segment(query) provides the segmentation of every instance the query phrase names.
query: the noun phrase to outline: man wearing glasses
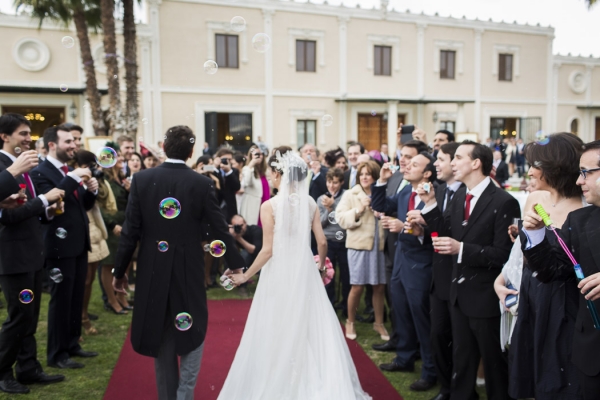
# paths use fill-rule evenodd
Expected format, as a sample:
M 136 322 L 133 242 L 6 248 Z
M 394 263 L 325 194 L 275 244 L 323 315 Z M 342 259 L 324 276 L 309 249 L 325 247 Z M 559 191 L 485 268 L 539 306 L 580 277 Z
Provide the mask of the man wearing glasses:
M 600 392 L 600 359 L 597 355 L 600 347 L 600 326 L 595 328 L 586 300 L 592 300 L 595 304 L 596 309 L 600 309 L 600 250 L 598 246 L 600 242 L 600 141 L 595 141 L 585 145 L 580 161 L 580 175 L 577 181 L 589 206 L 574 211 L 569 214 L 561 230 L 561 235 L 568 248 L 572 251 L 574 258 L 579 262 L 586 279 L 576 282 L 573 264 L 562 249 L 558 246 L 551 246 L 545 237 L 543 219 L 532 209 L 527 212 L 523 223 L 526 239 L 522 235 L 525 256 L 529 262 L 529 267 L 537 273 L 537 279 L 542 282 L 565 281 L 572 285 L 577 284 L 580 292 L 579 306 L 573 338 L 573 346 L 572 361 L 579 370 L 583 397 L 587 400 L 597 399 Z

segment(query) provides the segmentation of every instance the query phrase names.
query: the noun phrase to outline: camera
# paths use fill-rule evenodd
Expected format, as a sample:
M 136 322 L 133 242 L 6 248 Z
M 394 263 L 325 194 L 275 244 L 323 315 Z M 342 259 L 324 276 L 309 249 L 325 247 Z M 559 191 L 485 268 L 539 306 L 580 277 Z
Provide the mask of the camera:
M 234 228 L 234 232 L 238 234 L 240 234 L 242 231 L 243 225 L 234 225 L 233 228 Z
M 88 166 L 88 167 L 92 175 L 92 177 L 98 179 L 96 180 L 100 180 L 104 178 L 104 173 L 102 169 L 98 168 L 97 164 L 93 163 Z

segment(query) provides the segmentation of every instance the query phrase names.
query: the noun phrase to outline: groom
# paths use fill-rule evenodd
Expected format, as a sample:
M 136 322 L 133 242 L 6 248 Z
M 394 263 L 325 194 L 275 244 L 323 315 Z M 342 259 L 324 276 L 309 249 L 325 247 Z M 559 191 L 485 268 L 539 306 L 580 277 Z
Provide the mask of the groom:
M 127 277 L 125 273 L 139 241 L 136 282 L 136 302 L 132 324 L 131 339 L 134 350 L 141 354 L 155 358 L 155 370 L 159 399 L 192 399 L 200 364 L 207 327 L 208 312 L 204 279 L 204 252 L 201 245 L 202 235 L 201 223 L 205 220 L 211 228 L 215 239 L 223 241 L 228 249 L 224 256 L 228 265 L 243 268 L 244 261 L 235 249 L 235 243 L 216 199 L 213 181 L 186 166 L 184 162 L 192 156 L 195 136 L 187 126 L 174 126 L 167 131 L 163 146 L 167 159 L 161 166 L 136 173 L 132 182 L 126 214 L 115 262 L 113 286 L 116 291 L 125 292 Z M 185 321 L 187 315 L 191 316 L 191 326 L 182 323 L 176 328 L 176 319 Z M 181 358 L 178 367 L 178 354 Z

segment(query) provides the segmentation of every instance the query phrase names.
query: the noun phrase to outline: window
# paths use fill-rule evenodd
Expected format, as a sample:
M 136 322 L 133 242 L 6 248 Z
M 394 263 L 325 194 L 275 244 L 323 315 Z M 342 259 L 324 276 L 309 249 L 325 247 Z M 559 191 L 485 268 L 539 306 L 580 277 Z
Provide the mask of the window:
M 297 120 L 297 145 L 300 147 L 307 143 L 316 144 L 316 120 Z
M 570 132 L 576 135 L 578 134 L 578 128 L 579 122 L 577 118 L 575 118 L 571 121 L 570 128 Z
M 455 79 L 455 61 L 456 51 L 442 50 L 440 52 L 440 79 Z
M 499 54 L 499 69 L 498 67 L 499 75 L 499 81 L 512 81 L 513 69 L 513 54 Z
M 453 133 L 455 132 L 455 121 L 441 121 L 439 130 L 447 130 Z
M 391 56 L 392 46 L 374 46 L 374 67 L 375 75 L 384 76 L 391 76 Z
M 316 41 L 302 40 L 296 40 L 296 71 L 312 72 L 316 72 Z
M 228 35 L 218 34 L 215 35 L 216 45 L 216 61 L 219 68 L 238 68 L 238 35 Z

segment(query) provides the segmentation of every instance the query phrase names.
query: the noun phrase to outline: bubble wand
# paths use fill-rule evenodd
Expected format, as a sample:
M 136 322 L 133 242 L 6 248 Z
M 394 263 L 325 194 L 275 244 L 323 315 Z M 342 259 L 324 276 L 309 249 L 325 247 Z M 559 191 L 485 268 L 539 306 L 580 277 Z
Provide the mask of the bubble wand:
M 549 229 L 553 231 L 560 245 L 573 264 L 577 280 L 579 282 L 585 278 L 585 277 L 579 263 L 575 259 L 562 239 L 558 234 L 555 229 Z M 595 305 L 593 301 L 588 299 L 587 302 L 587 307 L 590 313 L 594 326 L 598 330 L 600 330 L 600 318 L 596 309 Z M 539 203 L 534 206 L 535 211 L 541 216 L 544 223 L 546 227 L 551 227 L 552 223 L 551 219 L 544 209 Z

